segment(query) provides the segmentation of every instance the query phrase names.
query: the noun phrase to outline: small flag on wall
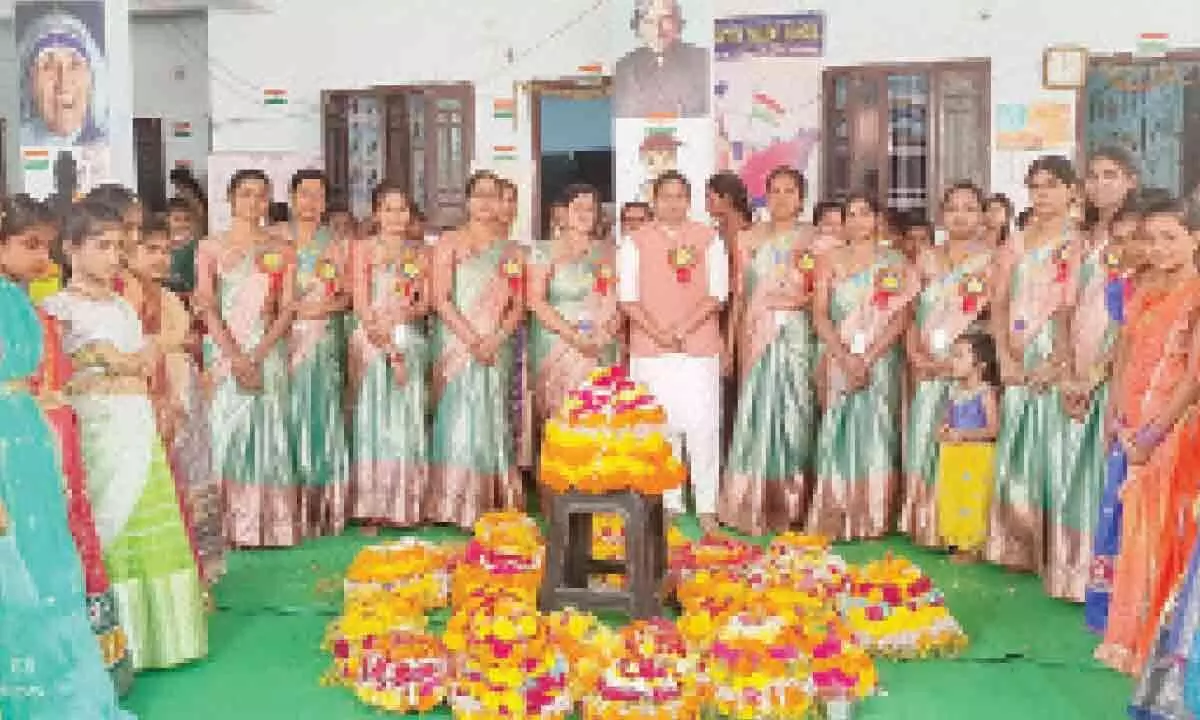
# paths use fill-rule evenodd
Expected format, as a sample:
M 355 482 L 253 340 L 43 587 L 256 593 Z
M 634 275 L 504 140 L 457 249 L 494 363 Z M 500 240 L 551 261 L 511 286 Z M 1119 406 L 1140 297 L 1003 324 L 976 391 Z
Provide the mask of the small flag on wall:
M 493 147 L 493 162 L 511 162 L 517 160 L 516 147 L 511 145 L 497 145 Z
M 755 92 L 752 97 L 751 118 L 775 126 L 779 124 L 781 120 L 786 114 L 786 109 L 776 100 L 766 93 L 760 92 Z
M 48 149 L 25 149 L 22 151 L 23 161 L 23 167 L 25 171 L 44 171 L 49 170 L 51 166 L 50 153 Z
M 1137 48 L 1137 54 L 1145 56 L 1160 56 L 1167 53 L 1169 46 L 1169 33 L 1142 33 L 1139 37 Z
M 288 91 L 284 89 L 263 89 L 264 105 L 288 105 Z
M 176 138 L 188 138 L 192 136 L 192 126 L 190 122 L 174 122 L 172 125 L 172 135 Z
M 508 98 L 498 98 L 493 101 L 493 117 L 496 119 L 514 119 L 515 115 L 515 100 Z

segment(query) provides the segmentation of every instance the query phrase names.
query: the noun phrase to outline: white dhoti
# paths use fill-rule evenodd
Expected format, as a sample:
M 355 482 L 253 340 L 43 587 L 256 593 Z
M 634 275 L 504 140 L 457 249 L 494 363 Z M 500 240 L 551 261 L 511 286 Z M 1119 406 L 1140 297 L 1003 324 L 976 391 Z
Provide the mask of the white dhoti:
M 667 429 L 675 456 L 682 460 L 685 450 L 696 514 L 716 514 L 719 474 L 721 407 L 720 362 L 718 357 L 700 357 L 677 354 L 648 357 L 631 357 L 630 373 L 633 378 L 647 386 L 664 408 L 667 421 Z M 664 504 L 668 511 L 679 512 L 684 510 L 682 490 L 678 489 L 665 493 Z

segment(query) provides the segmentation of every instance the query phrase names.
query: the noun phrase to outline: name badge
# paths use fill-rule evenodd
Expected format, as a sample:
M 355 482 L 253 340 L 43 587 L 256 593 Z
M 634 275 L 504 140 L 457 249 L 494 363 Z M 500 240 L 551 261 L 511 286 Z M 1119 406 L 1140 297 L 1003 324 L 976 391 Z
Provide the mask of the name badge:
M 931 340 L 931 346 L 934 351 L 940 353 L 945 352 L 948 348 L 948 334 L 944 328 L 936 328 L 932 331 Z
M 867 338 L 865 333 L 861 332 L 856 332 L 853 336 L 851 341 L 850 352 L 854 355 L 865 355 L 867 351 Z

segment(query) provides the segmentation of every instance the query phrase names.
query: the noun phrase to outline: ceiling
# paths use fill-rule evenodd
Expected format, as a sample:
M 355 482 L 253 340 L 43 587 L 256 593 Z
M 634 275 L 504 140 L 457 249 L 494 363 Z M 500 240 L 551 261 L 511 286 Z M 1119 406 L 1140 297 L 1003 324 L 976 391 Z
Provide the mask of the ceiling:
M 249 12 L 269 11 L 277 0 L 127 0 L 131 14 L 141 15 L 170 14 L 204 12 L 210 10 L 225 10 Z M 0 20 L 11 19 L 16 0 L 0 0 Z

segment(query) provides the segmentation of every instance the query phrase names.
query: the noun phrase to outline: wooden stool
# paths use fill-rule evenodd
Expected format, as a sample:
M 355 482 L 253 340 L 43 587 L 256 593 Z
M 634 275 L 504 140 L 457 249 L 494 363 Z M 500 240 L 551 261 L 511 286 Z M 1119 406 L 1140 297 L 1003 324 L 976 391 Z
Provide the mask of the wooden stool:
M 624 611 L 633 619 L 645 619 L 662 615 L 662 606 L 659 593 L 666 566 L 667 554 L 664 511 L 661 497 L 628 492 L 597 494 L 573 492 L 552 495 L 547 561 L 540 597 L 542 611 L 554 611 L 568 606 L 587 611 Z M 625 541 L 625 561 L 603 561 L 592 558 L 592 522 L 594 514 L 619 514 L 624 521 Z M 593 589 L 588 588 L 588 577 L 595 574 L 625 574 L 625 584 L 623 590 Z

